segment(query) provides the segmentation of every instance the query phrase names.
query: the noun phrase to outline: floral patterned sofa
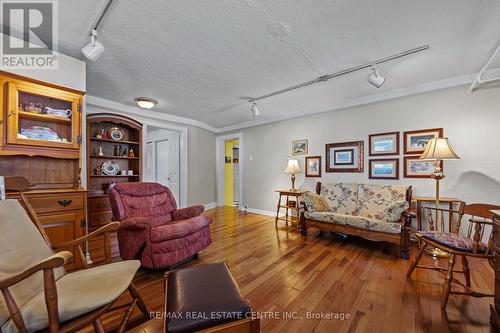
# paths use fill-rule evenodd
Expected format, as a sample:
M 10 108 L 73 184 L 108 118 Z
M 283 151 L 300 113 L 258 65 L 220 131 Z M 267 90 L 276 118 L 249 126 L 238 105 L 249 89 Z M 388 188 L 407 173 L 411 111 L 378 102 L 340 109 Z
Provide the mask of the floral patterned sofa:
M 409 259 L 409 247 L 410 227 L 413 215 L 408 210 L 411 199 L 411 186 L 397 185 L 338 183 L 323 183 L 317 182 L 316 193 L 306 192 L 301 194 L 302 208 L 300 222 L 301 235 L 307 235 L 307 227 L 314 227 L 321 230 L 359 236 L 366 239 L 378 241 L 386 241 L 400 245 L 402 258 Z

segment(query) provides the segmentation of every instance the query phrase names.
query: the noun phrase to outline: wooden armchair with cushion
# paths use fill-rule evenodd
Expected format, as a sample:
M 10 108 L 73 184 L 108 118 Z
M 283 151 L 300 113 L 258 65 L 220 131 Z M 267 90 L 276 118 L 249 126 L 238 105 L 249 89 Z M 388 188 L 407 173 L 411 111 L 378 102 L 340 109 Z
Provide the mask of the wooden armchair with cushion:
M 133 278 L 141 263 L 134 260 L 111 263 L 111 251 L 106 251 L 106 265 L 94 267 L 66 274 L 63 266 L 72 256 L 72 252 L 62 251 L 54 254 L 53 250 L 77 246 L 83 256 L 80 245 L 94 236 L 103 234 L 109 248 L 109 233 L 117 229 L 120 223 L 111 223 L 88 235 L 67 243 L 56 246 L 51 246 L 41 224 L 22 191 L 29 187 L 28 180 L 18 177 L 5 177 L 6 189 L 20 191 L 21 200 L 0 200 L 0 289 L 2 293 L 0 300 L 0 327 L 2 333 L 19 332 L 32 332 L 42 330 L 53 332 L 74 332 L 92 323 L 96 332 L 104 332 L 100 317 L 106 312 L 128 308 L 118 331 L 123 332 L 135 304 L 146 316 L 149 312 L 132 282 Z M 132 303 L 112 308 L 113 303 L 127 288 L 132 296 Z
M 430 224 L 430 231 L 418 231 L 416 235 L 420 242 L 420 249 L 414 261 L 410 266 L 407 274 L 408 278 L 416 268 L 429 269 L 442 273 L 445 277 L 442 289 L 441 308 L 446 308 L 450 293 L 451 294 L 469 295 L 475 297 L 491 297 L 494 295 L 475 291 L 471 289 L 471 281 L 470 270 L 467 257 L 481 258 L 491 260 L 496 256 L 493 252 L 493 236 L 492 232 L 487 238 L 489 242 L 485 243 L 481 242 L 485 237 L 485 226 L 490 226 L 489 230 L 491 230 L 493 213 L 490 211 L 500 209 L 500 206 L 485 204 L 468 204 L 462 203 L 457 211 L 439 208 L 426 207 L 425 209 L 428 213 Z M 418 265 L 423 253 L 428 246 L 437 248 L 445 252 L 449 255 L 447 268 L 441 267 Z M 445 220 L 443 215 L 444 211 L 450 214 L 458 214 L 458 220 L 456 226 L 448 225 L 449 232 L 435 230 L 432 213 L 441 214 L 441 221 Z M 468 227 L 464 235 L 460 234 L 461 221 L 464 216 L 469 216 Z M 462 265 L 462 270 L 454 270 L 457 255 L 461 257 Z M 454 277 L 454 273 L 464 273 L 465 283 L 464 283 Z M 452 290 L 453 283 L 461 286 L 464 290 Z M 440 230 L 444 230 L 444 222 L 442 222 Z

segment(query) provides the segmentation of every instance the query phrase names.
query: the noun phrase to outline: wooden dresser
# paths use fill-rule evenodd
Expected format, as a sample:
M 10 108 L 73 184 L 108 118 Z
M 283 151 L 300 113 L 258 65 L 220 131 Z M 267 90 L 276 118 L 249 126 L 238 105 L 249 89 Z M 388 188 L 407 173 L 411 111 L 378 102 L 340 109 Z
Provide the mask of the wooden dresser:
M 490 320 L 491 324 L 498 330 L 500 330 L 500 211 L 491 211 L 494 213 L 493 218 L 493 234 L 494 250 L 496 254 L 494 268 L 495 280 L 494 303 L 490 307 L 490 313 L 491 311 Z

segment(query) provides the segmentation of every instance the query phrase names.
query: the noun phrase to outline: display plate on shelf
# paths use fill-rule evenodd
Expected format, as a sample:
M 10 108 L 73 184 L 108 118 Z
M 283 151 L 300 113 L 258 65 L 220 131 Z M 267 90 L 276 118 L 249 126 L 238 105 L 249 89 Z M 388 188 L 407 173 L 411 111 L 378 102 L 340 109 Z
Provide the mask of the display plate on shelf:
M 108 129 L 108 137 L 113 140 L 117 141 L 121 141 L 124 140 L 125 136 L 125 132 L 121 129 L 117 127 L 112 127 Z
M 62 141 L 56 132 L 50 128 L 45 127 L 41 126 L 31 126 L 27 128 L 21 128 L 18 134 L 19 138 L 31 139 L 51 141 Z
M 106 175 L 113 175 L 113 176 L 118 174 L 120 170 L 120 168 L 117 162 L 108 160 L 109 161 L 104 161 L 101 165 L 101 169 L 103 174 Z

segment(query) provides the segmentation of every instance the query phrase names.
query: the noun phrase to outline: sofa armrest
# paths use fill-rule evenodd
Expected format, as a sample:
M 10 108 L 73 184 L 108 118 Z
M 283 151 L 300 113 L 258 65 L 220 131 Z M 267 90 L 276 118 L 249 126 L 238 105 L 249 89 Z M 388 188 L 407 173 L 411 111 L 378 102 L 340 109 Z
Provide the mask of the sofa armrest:
M 204 210 L 204 206 L 202 205 L 194 205 L 189 207 L 178 209 L 172 212 L 172 217 L 174 221 L 183 220 L 198 216 L 202 214 Z

